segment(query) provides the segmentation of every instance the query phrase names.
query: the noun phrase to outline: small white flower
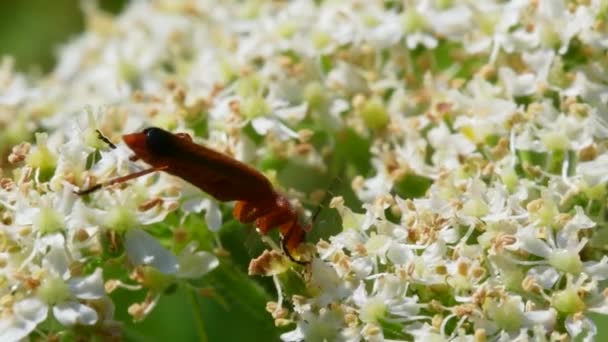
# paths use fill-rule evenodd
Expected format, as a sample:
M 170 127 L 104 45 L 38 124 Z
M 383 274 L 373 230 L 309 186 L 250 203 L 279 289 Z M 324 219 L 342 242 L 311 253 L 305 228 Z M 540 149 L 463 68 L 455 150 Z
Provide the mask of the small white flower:
M 197 244 L 194 241 L 185 247 L 177 257 L 178 267 L 177 277 L 182 278 L 197 279 L 219 266 L 219 259 L 214 255 L 205 251 L 197 251 Z
M 157 240 L 141 229 L 130 229 L 125 236 L 125 247 L 130 260 L 135 265 L 148 265 L 157 269 L 161 272 L 168 275 L 173 275 L 177 273 L 179 268 L 177 258 L 165 248 Z
M 204 209 L 205 213 L 205 220 L 207 224 L 208 229 L 214 232 L 218 231 L 222 225 L 222 218 L 220 209 L 216 200 L 208 197 L 197 196 L 193 198 L 188 199 L 185 203 L 182 204 L 182 209 L 185 213 L 200 214 Z
M 465 136 L 459 133 L 454 134 L 450 133 L 447 127 L 443 124 L 434 128 L 429 131 L 429 144 L 436 150 L 432 157 L 434 165 L 443 167 L 447 169 L 455 169 L 460 163 L 458 160 L 458 155 L 466 155 L 472 153 L 475 149 L 475 145 L 468 140 Z
M 27 337 L 36 327 L 40 323 L 45 320 L 47 316 L 48 308 L 43 302 L 36 298 L 27 298 L 14 303 L 12 308 L 13 312 L 12 315 L 0 318 L 0 338 L 4 341 L 18 341 Z

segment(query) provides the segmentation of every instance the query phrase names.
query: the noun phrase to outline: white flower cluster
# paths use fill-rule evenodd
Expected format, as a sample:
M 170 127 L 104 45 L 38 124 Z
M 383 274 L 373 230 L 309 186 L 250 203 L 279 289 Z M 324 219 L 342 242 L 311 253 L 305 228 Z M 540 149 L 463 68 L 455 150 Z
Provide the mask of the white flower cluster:
M 215 232 L 223 223 L 218 203 L 167 174 L 151 175 L 81 197 L 72 192 L 135 170 L 127 146 L 111 149 L 96 135 L 98 129 L 115 143 L 123 135 L 150 125 L 191 134 L 195 140 L 247 162 L 262 165 L 273 183 L 285 162 L 348 180 L 363 208 L 351 207 L 339 196 L 330 203 L 342 216 L 341 232 L 316 243 L 316 257 L 303 269 L 306 290 L 293 296 L 287 309 L 276 303 L 269 306 L 277 325 L 290 327 L 281 337 L 287 341 L 433 340 L 484 341 L 595 339 L 596 327 L 588 313 L 608 313 L 607 270 L 608 88 L 608 0 L 522 0 L 510 1 L 410 0 L 178 1 L 133 1 L 123 13 L 114 18 L 87 4 L 87 31 L 62 49 L 56 69 L 43 79 L 32 79 L 13 70 L 9 59 L 0 66 L 0 148 L 13 147 L 0 189 L 0 340 L 9 341 L 44 333 L 50 321 L 107 337 L 120 334 L 108 293 L 118 287 L 149 291 L 144 302 L 131 304 L 130 315 L 142 320 L 176 279 L 198 278 L 220 264 L 214 255 L 201 249 L 186 223 L 188 215 L 204 212 L 207 226 Z M 110 264 L 125 265 L 125 275 L 111 276 L 103 270 Z M 162 245 L 150 232 L 174 236 Z M 37 131 L 34 144 L 24 143 Z M 170 227 L 167 216 L 181 223 Z

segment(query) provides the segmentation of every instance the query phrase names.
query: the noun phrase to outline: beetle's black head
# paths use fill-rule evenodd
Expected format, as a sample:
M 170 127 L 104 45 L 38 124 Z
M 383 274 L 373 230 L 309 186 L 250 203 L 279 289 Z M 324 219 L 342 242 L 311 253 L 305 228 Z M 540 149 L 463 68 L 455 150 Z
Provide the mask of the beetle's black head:
M 146 147 L 147 147 L 150 153 L 160 155 L 166 155 L 171 154 L 174 149 L 173 147 L 175 138 L 173 134 L 167 131 L 160 128 L 154 127 L 150 127 L 143 130 L 142 132 L 145 136 Z

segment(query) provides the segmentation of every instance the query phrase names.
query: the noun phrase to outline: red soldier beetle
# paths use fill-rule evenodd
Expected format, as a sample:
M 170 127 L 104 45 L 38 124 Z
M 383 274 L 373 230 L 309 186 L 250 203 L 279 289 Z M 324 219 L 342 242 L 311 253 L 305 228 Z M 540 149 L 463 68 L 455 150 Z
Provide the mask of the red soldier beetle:
M 204 191 L 219 201 L 236 201 L 233 211 L 234 216 L 242 223 L 254 223 L 261 234 L 266 234 L 276 226 L 282 238 L 282 249 L 289 259 L 299 264 L 308 264 L 293 257 L 294 253 L 305 240 L 305 234 L 311 227 L 303 227 L 299 220 L 298 214 L 286 197 L 275 191 L 271 183 L 262 173 L 248 165 L 226 155 L 201 145 L 194 143 L 189 135 L 181 133 L 174 134 L 156 127 L 149 127 L 138 133 L 127 134 L 122 137 L 127 146 L 134 152 L 134 160 L 140 159 L 153 167 L 124 176 L 115 178 L 108 181 L 77 192 L 78 195 L 84 195 L 95 191 L 105 186 L 124 182 L 153 172 L 162 171 L 181 178 Z M 98 133 L 103 141 L 109 142 L 99 131 Z M 113 146 L 110 141 L 109 146 Z

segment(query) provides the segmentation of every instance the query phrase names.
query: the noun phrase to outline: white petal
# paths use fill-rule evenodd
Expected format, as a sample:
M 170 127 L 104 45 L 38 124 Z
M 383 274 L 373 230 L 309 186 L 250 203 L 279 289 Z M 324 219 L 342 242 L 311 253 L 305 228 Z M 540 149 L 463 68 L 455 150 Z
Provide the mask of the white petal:
M 528 275 L 534 278 L 543 288 L 547 289 L 551 288 L 560 277 L 559 273 L 552 267 L 546 266 L 537 266 L 532 268 L 528 271 Z
M 188 213 L 199 213 L 206 208 L 207 204 L 206 201 L 209 199 L 202 197 L 197 197 L 195 198 L 189 199 L 185 202 L 182 204 L 181 209 L 184 211 Z
M 303 104 L 295 106 L 284 108 L 278 109 L 275 111 L 275 115 L 280 118 L 289 122 L 293 120 L 297 122 L 303 120 L 306 115 L 308 108 L 308 103 L 304 102 Z
M 542 81 L 546 81 L 550 70 L 551 65 L 555 56 L 555 52 L 552 50 L 546 49 L 548 50 L 540 50 L 532 52 L 527 53 L 527 52 L 522 53 L 522 58 L 527 65 L 528 65 L 530 70 L 534 70 L 534 72 L 538 80 Z
M 571 233 L 578 233 L 578 231 L 582 229 L 586 229 L 594 227 L 597 224 L 587 216 L 584 211 L 582 207 L 576 205 L 575 209 L 576 213 L 574 217 L 565 225 L 564 229 Z
M 597 331 L 596 325 L 593 322 L 593 321 L 585 317 L 578 319 L 574 319 L 573 316 L 568 316 L 565 322 L 565 326 L 572 339 L 578 336 L 584 332 L 588 332 L 582 340 L 583 341 L 594 341 L 594 336 L 596 335 Z
M 61 248 L 65 246 L 65 239 L 62 233 L 53 233 L 51 234 L 47 234 L 43 235 L 40 239 L 41 243 L 41 246 L 50 247 Z
M 368 299 L 367 290 L 366 292 L 365 285 L 363 284 L 359 285 L 352 294 L 351 297 L 353 301 L 356 305 L 360 307 L 363 306 Z
M 58 275 L 64 279 L 69 276 L 69 263 L 68 256 L 64 248 L 52 247 L 45 257 L 43 261 L 43 267 L 51 269 Z
M 605 139 L 608 138 L 608 113 L 595 111 L 592 111 L 590 119 L 588 122 L 590 126 L 590 129 L 593 133 L 593 135 L 601 139 Z M 600 158 L 604 156 L 606 155 L 601 155 Z M 601 172 L 601 169 L 597 171 Z
M 525 228 L 517 235 L 518 239 L 518 246 L 522 249 L 533 254 L 544 258 L 548 258 L 551 254 L 551 250 L 549 246 L 544 242 L 538 238 L 534 236 L 534 228 Z
M 19 320 L 14 317 L 9 317 L 0 319 L 0 340 L 8 342 L 16 342 L 21 340 L 26 337 L 35 329 L 37 325 L 31 322 Z
M 591 275 L 594 279 L 599 280 L 603 280 L 608 279 L 608 256 L 604 256 L 599 262 L 590 261 L 584 263 L 584 267 L 585 273 Z
M 199 213 L 205 210 L 205 219 L 209 229 L 214 232 L 218 231 L 222 224 L 222 217 L 221 212 L 217 203 L 218 202 L 213 199 L 205 197 L 196 197 L 186 201 L 182 206 L 183 210 L 189 213 Z
M 185 248 L 178 258 L 179 262 L 179 269 L 178 276 L 181 278 L 188 278 L 195 279 L 200 277 L 219 266 L 219 261 L 217 257 L 209 252 L 202 251 L 196 252 L 198 253 L 184 252 L 189 248 Z
M 265 117 L 260 117 L 252 120 L 251 122 L 252 126 L 257 133 L 261 135 L 265 135 L 271 130 L 278 135 L 279 140 L 286 140 L 290 138 L 297 138 L 299 137 L 297 133 L 285 125 L 281 123 L 276 120 Z
M 66 326 L 71 326 L 76 324 L 91 325 L 96 323 L 98 317 L 96 311 L 89 307 L 74 301 L 60 304 L 53 307 L 53 313 L 56 319 L 62 324 Z
M 601 302 L 595 303 L 594 302 L 593 307 L 589 307 L 587 311 L 598 313 L 604 315 L 608 315 L 608 300 L 604 299 L 603 295 L 602 298 Z
M 406 246 L 397 243 L 393 243 L 389 248 L 387 252 L 387 257 L 393 264 L 397 265 L 401 265 L 405 264 L 412 259 L 412 253 Z
M 359 258 L 351 262 L 351 269 L 354 273 L 359 279 L 362 279 L 368 276 L 373 273 L 374 267 L 374 262 L 369 258 Z
M 48 312 L 48 307 L 40 300 L 36 298 L 27 298 L 15 303 L 13 306 L 15 316 L 22 320 L 33 322 L 37 324 L 45 320 L 47 316 Z
M 291 138 L 294 139 L 300 138 L 299 137 L 298 133 L 290 128 L 286 125 L 282 123 L 278 123 L 277 126 L 277 135 L 280 140 L 287 140 Z
M 101 268 L 97 268 L 94 273 L 86 277 L 76 277 L 70 280 L 69 285 L 71 293 L 78 298 L 83 299 L 98 299 L 104 296 L 105 294 L 102 270 Z
M 48 308 L 43 302 L 36 298 L 28 298 L 17 302 L 13 305 L 14 315 L 0 319 L 0 341 L 18 341 L 28 336 L 37 326 L 41 322 L 47 318 Z
M 18 203 L 18 205 L 17 209 L 15 213 L 15 224 L 20 226 L 27 225 L 31 225 L 33 221 L 33 218 L 37 216 L 40 211 L 40 208 L 32 208 L 26 207 L 22 208 L 19 204 L 21 204 L 22 203 Z
M 349 110 L 350 106 L 348 102 L 346 100 L 340 99 L 334 99 L 332 103 L 329 110 L 332 115 L 338 115 L 345 111 Z
M 160 206 L 158 206 L 154 208 L 155 209 L 145 211 L 144 213 L 139 216 L 139 222 L 144 225 L 148 225 L 163 221 L 170 212 L 170 211 L 165 209 Z
M 205 220 L 207 224 L 209 230 L 215 232 L 219 231 L 222 225 L 222 214 L 217 203 L 217 201 L 209 199 L 208 202 L 205 215 Z
M 299 341 L 303 341 L 305 337 L 304 333 L 303 333 L 301 328 L 298 326 L 297 328 L 293 330 L 286 333 L 282 333 L 280 337 L 282 341 L 290 342 Z
M 500 67 L 499 73 L 501 80 L 505 87 L 509 96 L 517 96 L 528 95 L 534 93 L 537 87 L 536 82 L 534 75 L 530 73 L 520 74 L 516 74 L 511 68 L 505 67 Z
M 275 127 L 275 122 L 272 120 L 265 117 L 261 117 L 255 119 L 251 121 L 252 126 L 256 132 L 257 133 L 261 135 L 266 135 L 269 131 Z
M 459 232 L 456 228 L 452 227 L 441 230 L 439 233 L 439 236 L 445 243 L 452 244 L 456 243 L 461 237 Z
M 557 316 L 556 310 L 552 308 L 548 310 L 539 310 L 527 312 L 524 314 L 526 326 L 531 327 L 538 325 L 543 325 L 547 330 L 551 331 L 555 324 Z
M 166 274 L 175 274 L 178 270 L 177 258 L 161 245 L 157 240 L 141 229 L 131 229 L 126 233 L 125 240 L 125 244 L 128 256 L 132 263 L 136 265 L 148 265 L 153 267 Z

